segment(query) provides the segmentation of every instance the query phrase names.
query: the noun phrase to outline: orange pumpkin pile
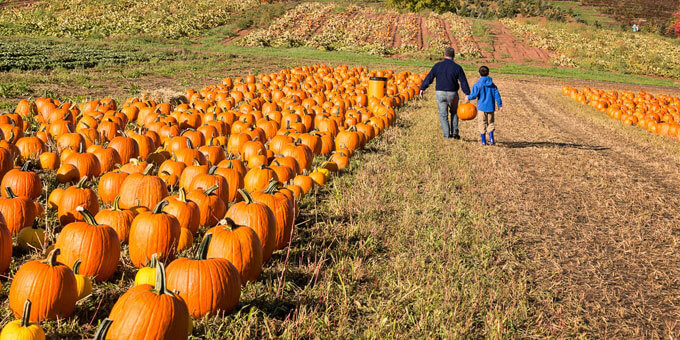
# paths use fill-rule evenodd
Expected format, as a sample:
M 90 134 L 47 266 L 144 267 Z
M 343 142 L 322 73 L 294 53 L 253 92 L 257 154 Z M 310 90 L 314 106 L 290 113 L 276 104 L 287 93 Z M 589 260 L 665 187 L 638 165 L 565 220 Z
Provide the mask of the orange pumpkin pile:
M 636 93 L 625 91 L 606 91 L 585 87 L 580 91 L 565 85 L 563 93 L 582 104 L 590 106 L 605 113 L 610 117 L 621 121 L 626 125 L 636 125 L 649 131 L 664 136 L 675 138 L 680 138 L 680 98 L 661 94 L 654 96 L 643 91 Z
M 222 79 L 222 83 L 184 92 L 185 100 L 174 104 L 130 98 L 121 103 L 109 98 L 76 104 L 49 98 L 20 101 L 14 113 L 0 115 L 0 217 L 0 272 L 7 272 L 11 260 L 13 235 L 23 250 L 49 252 L 47 260 L 36 260 L 20 265 L 10 288 L 9 304 L 16 317 L 21 317 L 28 299 L 32 305 L 28 322 L 69 317 L 76 309 L 76 300 L 90 293 L 93 285 L 110 279 L 118 268 L 120 258 L 140 268 L 133 286 L 121 297 L 110 312 L 107 338 L 139 339 L 144 333 L 159 338 L 185 338 L 191 328 L 191 318 L 230 312 L 237 305 L 242 285 L 255 281 L 274 252 L 289 246 L 300 199 L 318 186 L 323 186 L 331 175 L 346 168 L 352 156 L 396 121 L 395 110 L 416 96 L 424 74 L 316 65 L 282 70 L 276 73 Z M 35 218 L 45 216 L 45 209 L 55 209 L 58 217 L 54 238 L 32 223 Z M 385 98 L 367 97 L 368 78 L 375 76 L 388 78 Z M 60 186 L 51 192 L 43 192 L 42 181 L 53 173 Z M 192 258 L 175 259 L 181 250 L 200 248 Z M 134 323 L 154 326 L 135 329 Z M 37 204 L 40 195 L 48 207 Z

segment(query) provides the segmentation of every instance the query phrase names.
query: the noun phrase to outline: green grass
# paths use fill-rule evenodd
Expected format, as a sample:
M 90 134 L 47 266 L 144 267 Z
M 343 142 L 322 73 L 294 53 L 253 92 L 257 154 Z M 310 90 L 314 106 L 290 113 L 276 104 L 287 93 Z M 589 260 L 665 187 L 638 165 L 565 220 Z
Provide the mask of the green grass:
M 62 39 L 34 39 L 22 36 L 20 41 L 16 38 L 10 39 L 0 39 L 0 72 L 12 70 L 24 71 L 29 70 L 48 70 L 56 68 L 70 69 L 77 68 L 88 68 L 100 65 L 111 65 L 166 60 L 174 59 L 172 53 L 165 53 L 148 50 L 140 51 L 134 48 L 110 48 L 104 44 L 89 42 L 75 42 Z
M 619 83 L 671 87 L 680 87 L 680 81 L 671 79 L 650 77 L 600 71 L 592 71 L 573 68 L 543 67 L 523 65 L 506 64 L 497 69 L 497 73 L 516 75 L 535 75 L 555 78 L 574 79 Z

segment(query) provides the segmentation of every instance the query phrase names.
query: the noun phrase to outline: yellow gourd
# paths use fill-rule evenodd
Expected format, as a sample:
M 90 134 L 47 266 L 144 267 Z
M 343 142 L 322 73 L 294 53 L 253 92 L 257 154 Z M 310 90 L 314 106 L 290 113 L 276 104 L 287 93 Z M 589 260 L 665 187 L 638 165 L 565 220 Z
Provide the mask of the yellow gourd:
M 28 251 L 32 249 L 42 249 L 44 241 L 46 241 L 45 236 L 45 230 L 41 228 L 36 228 L 35 226 L 21 229 L 17 237 L 17 243 L 20 248 L 24 250 Z
M 80 258 L 74 262 L 73 269 L 74 274 L 76 279 L 77 287 L 77 291 L 78 295 L 77 300 L 81 300 L 91 294 L 93 289 L 92 282 L 90 278 L 83 275 L 79 274 L 79 268 L 81 263 Z
M 13 321 L 6 325 L 2 330 L 0 334 L 0 340 L 45 340 L 45 334 L 41 327 L 38 324 L 32 323 L 29 320 L 31 305 L 31 300 L 26 300 L 23 311 L 22 319 Z
M 157 261 L 157 254 L 153 254 L 150 263 L 145 267 L 139 269 L 135 277 L 135 283 L 134 281 L 135 286 L 143 284 L 155 285 L 156 279 L 156 269 L 155 269 Z

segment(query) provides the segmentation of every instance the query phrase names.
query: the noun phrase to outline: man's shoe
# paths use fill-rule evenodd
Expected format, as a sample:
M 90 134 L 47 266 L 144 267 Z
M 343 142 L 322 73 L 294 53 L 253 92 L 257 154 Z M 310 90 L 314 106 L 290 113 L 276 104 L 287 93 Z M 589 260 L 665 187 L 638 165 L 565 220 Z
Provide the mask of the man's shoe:
M 491 145 L 495 145 L 494 132 L 492 131 L 488 133 L 489 135 L 489 144 Z
M 460 135 L 458 134 L 454 134 L 453 137 L 454 139 L 459 140 L 461 139 Z
M 487 145 L 486 140 L 486 135 L 484 134 L 480 134 L 481 138 L 481 144 L 483 145 Z

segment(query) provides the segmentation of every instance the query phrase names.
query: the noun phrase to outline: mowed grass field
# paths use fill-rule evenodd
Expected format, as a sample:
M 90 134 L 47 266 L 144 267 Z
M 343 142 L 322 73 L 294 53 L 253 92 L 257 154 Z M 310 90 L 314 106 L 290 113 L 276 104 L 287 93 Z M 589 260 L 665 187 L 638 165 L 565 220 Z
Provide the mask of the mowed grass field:
M 441 139 L 432 87 L 424 100 L 415 100 L 398 111 L 397 123 L 353 158 L 349 170 L 303 200 L 290 249 L 276 252 L 257 283 L 246 286 L 234 314 L 194 321 L 193 339 L 252 338 L 671 338 L 680 332 L 676 324 L 680 292 L 675 281 L 680 260 L 672 249 L 678 244 L 676 195 L 680 189 L 672 178 L 680 172 L 678 142 L 609 120 L 598 111 L 574 103 L 560 93 L 561 85 L 679 94 L 675 80 L 583 70 L 507 64 L 491 69 L 507 105 L 497 119 L 498 147 L 480 147 L 476 122 L 461 122 L 462 142 Z M 0 109 L 11 110 L 20 98 L 45 95 L 79 102 L 88 98 L 141 96 L 155 98 L 217 82 L 224 77 L 271 72 L 282 68 L 321 63 L 425 72 L 432 63 L 428 60 L 406 60 L 304 48 L 241 48 L 223 41 L 291 8 L 291 4 L 274 4 L 233 22 L 175 40 L 137 36 L 120 39 L 72 39 L 60 37 L 0 37 L 0 42 L 19 57 L 2 59 L 8 66 L 0 72 Z M 74 318 L 42 324 L 50 338 L 71 339 L 89 338 L 120 295 L 131 285 L 134 269 L 122 265 L 111 282 L 96 285 L 93 294 L 78 304 Z M 13 320 L 7 300 L 11 276 L 2 279 L 0 327 Z M 43 60 L 30 53 L 42 49 L 58 50 L 69 46 L 66 55 Z M 471 82 L 475 80 L 477 64 L 472 59 L 464 64 Z M 48 189 L 57 185 L 53 176 L 45 174 Z M 21 261 L 43 255 L 21 253 Z

